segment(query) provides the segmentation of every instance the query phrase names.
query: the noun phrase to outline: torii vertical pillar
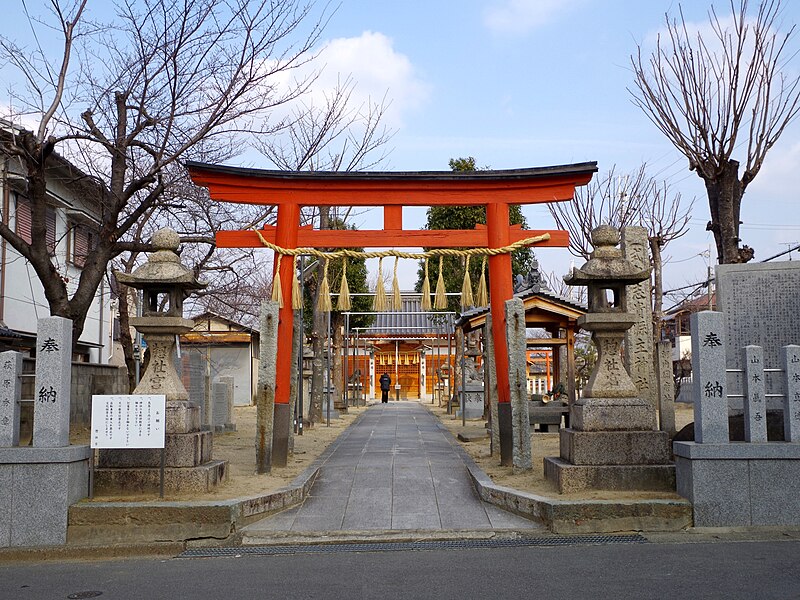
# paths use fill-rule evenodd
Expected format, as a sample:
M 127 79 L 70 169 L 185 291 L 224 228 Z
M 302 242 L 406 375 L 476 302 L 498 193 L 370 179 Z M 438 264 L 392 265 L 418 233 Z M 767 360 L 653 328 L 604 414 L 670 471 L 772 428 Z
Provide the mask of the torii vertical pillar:
M 509 375 L 509 361 L 507 349 L 505 307 L 505 301 L 513 298 L 513 288 L 511 258 L 509 252 L 488 257 L 489 269 L 492 327 L 494 345 L 498 402 L 498 419 L 501 465 L 512 465 L 513 457 L 513 443 Z M 486 206 L 488 248 L 501 248 L 510 244 L 509 208 L 507 203 L 491 203 Z
M 272 449 L 272 466 L 285 467 L 288 461 L 289 435 L 292 417 L 290 410 L 290 392 L 293 331 L 292 284 L 294 265 L 293 257 L 285 256 L 280 262 L 280 278 L 283 283 L 282 288 L 283 301 L 279 314 L 276 367 L 275 398 Z M 300 206 L 294 203 L 278 204 L 276 244 L 282 248 L 293 249 L 297 247 L 300 211 Z M 274 258 L 273 280 L 278 268 L 278 253 Z

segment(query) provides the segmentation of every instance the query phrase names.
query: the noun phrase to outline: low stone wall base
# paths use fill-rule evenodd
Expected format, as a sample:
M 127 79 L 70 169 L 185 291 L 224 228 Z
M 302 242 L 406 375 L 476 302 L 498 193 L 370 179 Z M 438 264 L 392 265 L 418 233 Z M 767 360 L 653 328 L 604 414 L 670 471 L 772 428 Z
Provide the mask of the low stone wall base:
M 146 493 L 158 493 L 160 483 L 160 468 L 100 468 L 95 470 L 94 479 L 94 489 L 96 494 L 120 495 L 130 495 Z M 209 492 L 228 478 L 228 461 L 213 460 L 199 466 L 182 468 L 176 467 L 167 467 L 164 471 L 164 486 L 165 492 L 173 493 L 178 492 Z
M 0 448 L 0 547 L 21 547 L 62 545 L 66 543 L 68 510 L 70 505 L 86 497 L 88 493 L 89 460 L 91 453 L 89 446 L 68 446 L 60 448 L 44 448 L 24 447 Z
M 586 490 L 643 491 L 662 491 L 666 492 L 675 490 L 675 466 L 671 464 L 665 465 L 574 465 L 556 457 L 545 457 L 544 462 L 545 477 L 557 485 L 560 493 L 568 493 Z
M 692 503 L 695 527 L 777 526 L 800 526 L 800 444 L 776 442 L 761 443 L 700 444 L 693 442 L 674 442 L 678 493 Z

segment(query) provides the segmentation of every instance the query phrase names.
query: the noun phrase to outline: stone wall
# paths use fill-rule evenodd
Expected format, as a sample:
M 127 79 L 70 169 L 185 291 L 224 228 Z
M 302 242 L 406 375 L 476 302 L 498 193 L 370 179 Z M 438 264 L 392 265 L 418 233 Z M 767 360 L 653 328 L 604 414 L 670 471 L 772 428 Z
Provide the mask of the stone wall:
M 91 420 L 91 396 L 97 394 L 127 394 L 128 390 L 127 370 L 123 367 L 116 366 L 73 362 L 71 366 L 71 391 L 70 426 L 89 427 Z M 34 396 L 34 385 L 35 359 L 23 359 L 23 383 L 22 388 L 23 410 L 23 422 L 26 418 L 25 400 L 32 400 Z

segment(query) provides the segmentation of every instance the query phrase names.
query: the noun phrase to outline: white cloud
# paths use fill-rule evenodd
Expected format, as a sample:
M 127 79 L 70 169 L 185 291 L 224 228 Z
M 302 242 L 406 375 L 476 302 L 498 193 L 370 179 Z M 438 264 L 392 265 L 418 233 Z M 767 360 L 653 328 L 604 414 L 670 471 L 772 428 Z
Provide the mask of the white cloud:
M 424 82 L 407 56 L 394 49 L 392 39 L 379 32 L 366 31 L 357 37 L 332 39 L 326 42 L 321 49 L 317 58 L 309 67 L 321 72 L 311 87 L 310 95 L 314 103 L 324 104 L 324 97 L 336 87 L 337 83 L 351 77 L 354 83 L 351 102 L 357 106 L 370 100 L 374 103 L 380 103 L 385 97 L 390 106 L 385 115 L 384 122 L 390 129 L 402 126 L 405 115 L 425 103 L 430 93 L 430 86 Z
M 563 14 L 569 11 L 578 3 L 574 0 L 503 0 L 487 8 L 484 12 L 484 24 L 492 31 L 496 33 L 523 34 L 555 20 Z

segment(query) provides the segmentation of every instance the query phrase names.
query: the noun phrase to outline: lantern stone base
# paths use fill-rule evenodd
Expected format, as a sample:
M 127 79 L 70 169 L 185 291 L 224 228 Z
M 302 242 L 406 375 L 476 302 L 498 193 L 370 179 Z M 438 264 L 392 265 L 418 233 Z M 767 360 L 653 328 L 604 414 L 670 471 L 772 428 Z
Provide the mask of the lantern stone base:
M 642 491 L 675 491 L 675 466 L 671 464 L 663 465 L 574 465 L 556 457 L 545 457 L 544 462 L 545 477 L 557 485 L 560 493 L 568 493 L 586 490 Z
M 656 429 L 656 418 L 652 406 L 644 399 L 626 397 L 624 398 L 583 398 L 575 402 L 570 409 L 570 424 L 575 430 L 582 431 L 651 431 Z
M 591 489 L 627 491 L 675 491 L 675 467 L 671 460 L 668 433 L 656 430 L 655 416 L 649 403 L 639 398 L 584 398 L 572 405 L 570 413 L 571 428 L 560 429 L 560 457 L 544 458 L 545 477 L 557 485 L 561 494 Z
M 129 495 L 145 493 L 158 493 L 160 481 L 160 468 L 101 468 L 95 470 L 94 481 L 95 494 L 116 494 Z M 209 492 L 228 479 L 228 468 L 227 461 L 214 460 L 196 467 L 166 467 L 164 473 L 164 491 L 170 493 L 181 492 Z
M 213 433 L 209 430 L 200 430 L 200 408 L 186 400 L 168 400 L 166 406 L 165 463 L 165 492 L 198 492 L 210 491 L 217 485 L 227 479 L 227 461 L 212 461 Z M 161 449 L 140 449 L 103 449 L 98 452 L 98 467 L 95 471 L 94 487 L 97 494 L 119 494 L 124 495 L 155 492 L 159 491 L 159 476 L 161 460 Z
M 669 437 L 666 432 L 656 431 L 633 431 L 585 432 L 567 428 L 560 431 L 560 457 L 571 464 L 588 466 L 605 465 L 637 465 L 666 464 L 670 463 Z
M 206 430 L 180 434 L 165 434 L 165 467 L 196 467 L 212 460 L 213 436 L 211 431 Z M 112 449 L 99 451 L 98 466 L 101 468 L 113 468 L 160 467 L 161 449 Z

